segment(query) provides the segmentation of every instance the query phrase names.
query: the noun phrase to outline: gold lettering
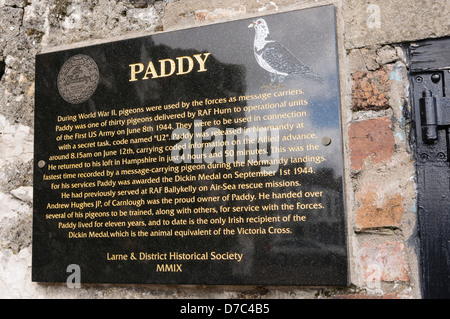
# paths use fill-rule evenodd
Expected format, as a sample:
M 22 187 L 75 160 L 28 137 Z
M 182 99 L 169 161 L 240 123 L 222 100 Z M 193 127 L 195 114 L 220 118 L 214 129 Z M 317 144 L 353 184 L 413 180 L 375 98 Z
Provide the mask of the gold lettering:
M 160 66 L 160 73 L 159 75 L 152 61 L 148 62 L 146 70 L 141 80 L 147 80 L 151 75 L 151 78 L 167 77 L 173 75 L 174 73 L 177 75 L 181 75 L 190 73 L 194 68 L 194 57 L 198 64 L 198 68 L 197 72 L 203 72 L 207 71 L 206 64 L 207 59 L 211 53 L 207 52 L 207 53 L 193 55 L 193 58 L 189 56 L 176 57 L 176 61 L 170 58 L 164 59 L 158 61 Z M 137 63 L 133 64 L 130 64 L 130 82 L 139 80 L 138 79 L 137 75 L 143 72 L 145 67 L 143 63 Z
M 147 67 L 147 68 L 146 72 L 142 80 L 146 80 L 150 77 L 147 76 L 150 74 L 152 75 L 152 78 L 157 78 L 159 77 L 155 68 L 152 62 L 150 61 Z
M 194 66 L 194 62 L 192 58 L 189 56 L 181 56 L 183 57 L 178 57 L 176 58 L 178 62 L 178 73 L 177 71 L 176 75 L 188 74 L 187 73 L 191 72 Z M 185 58 L 188 62 L 188 68 L 187 70 L 183 70 L 183 65 L 184 67 L 183 61 Z
M 160 63 L 160 71 L 161 69 L 160 77 L 167 77 L 171 75 L 175 72 L 176 66 L 175 62 L 171 59 L 164 59 L 159 61 Z M 170 70 L 169 73 L 166 73 L 166 62 L 169 62 L 170 66 Z
M 137 81 L 136 75 L 137 73 L 141 73 L 144 69 L 144 65 L 141 63 L 137 63 L 135 64 L 131 64 L 129 65 L 131 69 L 131 76 L 129 81 Z M 138 67 L 138 70 L 136 70 L 136 67 Z
M 196 72 L 204 72 L 208 70 L 205 67 L 205 63 L 207 59 L 210 54 L 209 52 L 202 54 L 204 55 L 204 59 L 201 58 L 201 54 L 198 54 L 194 55 L 194 57 L 197 61 L 198 62 L 200 67 L 198 71 Z
M 156 267 L 156 272 L 182 272 L 182 264 L 157 264 Z

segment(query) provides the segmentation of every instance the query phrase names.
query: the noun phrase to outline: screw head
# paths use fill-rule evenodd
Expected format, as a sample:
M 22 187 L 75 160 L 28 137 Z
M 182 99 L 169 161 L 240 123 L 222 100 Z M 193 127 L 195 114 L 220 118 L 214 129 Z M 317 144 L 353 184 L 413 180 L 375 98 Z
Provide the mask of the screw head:
M 424 79 L 420 76 L 418 76 L 415 78 L 416 82 L 421 83 L 423 80 Z
M 429 155 L 425 153 L 421 153 L 423 154 L 420 154 L 420 159 L 424 161 L 428 159 L 429 157 Z
M 439 82 L 441 78 L 440 74 L 436 73 L 434 73 L 431 77 L 432 82 L 435 83 Z
M 325 136 L 321 139 L 321 143 L 325 146 L 327 146 L 331 144 L 331 138 L 327 136 Z

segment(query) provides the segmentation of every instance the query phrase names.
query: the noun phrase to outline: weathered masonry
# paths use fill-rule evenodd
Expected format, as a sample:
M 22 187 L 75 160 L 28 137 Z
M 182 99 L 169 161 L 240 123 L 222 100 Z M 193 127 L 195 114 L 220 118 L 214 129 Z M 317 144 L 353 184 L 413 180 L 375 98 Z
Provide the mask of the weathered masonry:
M 450 9 L 447 1 L 304 0 L 257 1 L 151 0 L 50 1 L 0 0 L 0 296 L 11 298 L 124 298 L 196 297 L 201 298 L 379 298 L 412 299 L 449 297 L 449 145 L 449 65 Z M 153 127 L 138 105 L 123 107 L 121 117 L 110 114 L 104 130 L 101 126 L 102 120 L 82 119 L 100 127 L 75 131 L 78 119 L 60 113 L 58 150 L 52 159 L 34 162 L 35 130 L 52 123 L 35 122 L 35 94 L 39 84 L 35 72 L 36 55 L 91 46 L 96 44 L 206 26 L 218 27 L 222 22 L 234 22 L 274 14 L 318 7 L 331 4 L 335 9 L 340 118 L 342 145 L 346 243 L 348 255 L 348 283 L 339 285 L 303 286 L 246 285 L 188 286 L 161 284 L 83 285 L 83 272 L 81 268 L 81 286 L 71 285 L 79 268 L 71 264 L 59 275 L 69 283 L 56 285 L 32 282 L 32 250 L 33 204 L 45 200 L 46 194 L 33 193 L 33 170 L 45 169 L 49 190 L 73 201 L 73 221 L 62 210 L 63 198 L 50 203 L 47 221 L 72 234 L 71 241 L 127 239 L 135 229 L 143 237 L 148 226 L 154 227 L 154 237 L 206 235 L 207 230 L 182 229 L 182 224 L 193 211 L 188 201 L 206 200 L 195 193 L 193 186 L 181 188 L 192 176 L 199 177 L 196 171 L 175 172 L 175 166 L 156 167 L 149 173 L 151 163 L 164 161 L 159 146 L 165 147 L 167 123 L 181 123 L 179 135 L 195 128 L 187 126 L 192 104 L 183 112 L 177 112 L 177 101 L 149 106 L 148 112 L 160 113 L 159 127 Z M 126 62 L 124 83 L 152 87 L 144 93 L 158 92 L 158 82 L 210 73 L 216 53 L 209 51 L 193 52 L 180 48 L 171 56 L 152 59 L 146 55 Z M 225 160 L 221 177 L 206 173 L 199 182 L 236 196 L 260 192 L 266 211 L 289 211 L 305 205 L 317 209 L 334 204 L 324 195 L 329 190 L 324 184 L 305 201 L 306 193 L 294 180 L 268 180 L 262 183 L 248 179 L 233 189 L 229 180 L 224 180 Z M 242 265 L 246 257 L 241 252 L 215 250 L 205 251 L 136 252 L 132 258 L 154 264 L 159 274 L 186 275 L 186 261 L 200 263 L 207 258 L 213 263 Z M 335 136 L 323 127 L 323 136 L 309 130 L 301 140 L 295 132 L 288 139 L 291 147 L 309 147 L 305 156 L 293 156 L 298 173 L 305 174 L 305 168 L 329 162 L 328 145 L 334 146 Z M 113 82 L 96 80 L 94 68 L 81 69 L 77 77 L 68 76 L 62 83 L 62 95 L 74 105 L 93 102 L 94 88 L 113 86 Z M 245 236 L 266 236 L 269 230 L 282 239 L 290 229 L 282 226 L 284 215 L 244 211 L 257 208 L 247 199 L 234 206 L 238 214 L 256 214 L 259 218 L 242 220 L 258 227 L 239 227 Z M 298 130 L 310 127 L 308 107 L 316 105 L 307 96 L 314 89 L 301 86 L 277 91 L 278 97 L 307 112 L 295 117 Z M 150 210 L 140 206 L 135 194 L 137 182 L 153 187 L 149 192 L 158 193 L 160 184 L 174 191 L 171 195 L 152 199 L 151 205 L 162 205 L 155 218 L 145 227 L 139 222 L 149 217 Z M 225 216 L 230 208 L 212 193 L 197 211 L 197 215 L 215 215 L 215 230 L 222 223 L 240 225 L 240 216 Z M 272 76 L 257 63 L 254 48 L 255 28 L 248 28 L 250 22 L 238 32 L 252 40 L 239 46 L 236 56 L 252 55 L 250 72 L 261 72 L 259 79 L 270 81 Z M 277 28 L 269 24 L 270 36 L 280 41 L 295 35 L 306 52 L 316 52 L 318 46 L 306 47 L 308 34 L 298 28 L 277 33 Z M 123 168 L 122 183 L 131 185 L 112 186 L 111 169 L 120 154 L 128 165 L 138 165 L 134 155 L 142 161 L 142 167 Z M 245 96 L 246 106 L 264 105 L 263 96 L 252 96 L 240 91 L 235 77 L 228 77 L 222 88 L 235 84 L 233 97 Z M 206 100 L 192 97 L 191 102 L 208 110 L 234 108 L 212 95 Z M 103 257 L 111 263 L 126 263 L 132 259 L 131 251 L 111 251 Z M 272 110 L 267 120 L 277 119 L 285 125 L 281 130 L 287 131 L 292 119 L 280 108 Z M 273 206 L 265 196 L 273 197 L 272 192 L 264 192 L 265 187 L 280 187 L 282 199 Z M 128 126 L 134 129 L 147 127 L 146 136 L 125 129 L 123 138 L 117 139 L 117 128 Z M 256 110 L 239 116 L 240 127 L 255 122 Z M 228 120 L 226 113 L 208 117 L 204 112 L 201 132 L 221 116 Z M 78 95 L 65 89 L 81 85 L 86 76 L 93 80 L 84 87 L 85 94 Z M 299 228 L 309 222 L 307 214 L 290 214 Z M 241 66 L 229 64 L 236 57 L 231 55 L 220 67 L 224 74 Z M 118 216 L 125 211 L 134 218 L 127 231 Z M 96 209 L 95 205 L 105 204 L 108 199 L 115 200 L 117 209 Z M 286 157 L 276 163 L 287 177 L 295 171 L 283 164 Z M 303 62 L 313 71 L 321 66 L 312 57 Z M 92 129 L 102 134 L 102 146 L 93 143 Z M 186 208 L 176 216 L 179 203 L 170 202 L 171 198 L 185 201 Z M 76 167 L 89 164 L 100 169 L 83 172 Z M 166 220 L 177 223 L 172 230 L 161 228 Z M 91 65 L 88 59 L 75 59 L 72 64 Z M 136 148 L 141 143 L 152 143 L 159 138 L 158 145 Z M 328 215 L 315 226 L 322 227 L 330 220 Z M 95 226 L 109 221 L 106 232 Z M 324 26 L 327 20 L 322 19 L 311 31 Z M 74 154 L 70 163 L 63 161 L 69 152 Z M 117 143 L 117 154 L 106 140 Z M 81 181 L 68 180 L 80 172 Z M 238 178 L 254 173 L 241 171 Z M 82 112 L 87 117 L 97 109 Z M 125 116 L 136 122 L 121 122 Z M 101 154 L 93 146 L 105 148 Z M 131 108 L 137 113 L 124 115 Z M 225 42 L 225 33 L 217 36 Z M 281 79 L 284 75 L 277 74 L 273 79 Z M 279 258 L 275 263 L 290 262 Z M 56 84 L 53 93 L 60 95 Z M 83 147 L 75 151 L 72 144 Z M 127 204 L 136 206 L 121 210 Z M 174 39 L 174 47 L 182 39 Z M 109 69 L 111 75 L 120 70 Z M 84 220 L 76 215 L 82 211 Z M 234 43 L 222 43 L 224 48 Z

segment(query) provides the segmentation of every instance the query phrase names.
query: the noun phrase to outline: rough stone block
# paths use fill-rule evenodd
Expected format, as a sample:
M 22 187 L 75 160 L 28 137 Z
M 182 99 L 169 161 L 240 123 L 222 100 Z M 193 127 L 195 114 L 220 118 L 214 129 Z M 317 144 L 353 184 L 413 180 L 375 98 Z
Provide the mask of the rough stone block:
M 400 193 L 393 194 L 382 190 L 376 185 L 371 184 L 366 186 L 355 196 L 360 206 L 355 213 L 355 218 L 356 228 L 360 230 L 371 229 L 385 227 L 399 227 L 402 218 L 404 214 L 404 210 L 403 206 L 404 198 Z
M 242 0 L 238 1 L 227 0 L 225 1 L 221 1 L 220 4 L 211 2 L 207 2 L 200 0 L 182 0 L 177 2 L 167 4 L 165 12 L 167 12 L 163 18 L 164 29 L 169 29 L 174 26 L 180 26 L 198 25 L 209 22 L 225 20 L 229 18 L 247 13 L 250 8 L 244 4 Z
M 352 168 L 358 170 L 370 164 L 366 161 L 370 160 L 372 164 L 384 163 L 390 160 L 395 150 L 395 141 L 392 129 L 392 124 L 390 119 L 386 117 L 367 120 L 356 122 L 351 122 L 349 130 L 349 137 L 350 159 Z
M 363 271 L 363 278 L 366 283 L 374 284 L 378 282 L 407 281 L 409 280 L 409 268 L 405 259 L 405 251 L 403 243 L 396 241 L 387 241 L 380 244 L 370 242 L 366 242 L 362 247 L 360 253 L 361 253 L 360 258 Z
M 378 47 L 376 46 L 371 46 L 359 49 L 363 57 L 367 70 L 372 71 L 374 71 L 380 68 L 380 66 L 377 61 L 377 51 Z
M 0 56 L 8 42 L 19 35 L 21 22 L 23 17 L 23 9 L 19 8 L 7 7 L 0 7 Z
M 9 6 L 14 7 L 12 6 L 19 7 L 24 7 L 27 3 L 27 1 L 25 0 L 5 0 L 5 6 Z
M 372 110 L 377 111 L 389 108 L 389 101 L 388 96 L 390 88 L 390 79 L 389 77 L 391 69 L 390 65 L 373 72 L 357 71 L 353 74 L 353 84 L 352 111 L 358 111 L 365 110 L 363 111 Z
M 224 21 L 248 17 L 256 14 L 260 15 L 265 14 L 275 13 L 283 11 L 287 8 L 294 9 L 317 6 L 323 4 L 329 4 L 329 0 L 305 0 L 301 1 L 283 0 L 274 1 L 270 0 L 260 0 L 256 1 L 240 0 L 208 1 L 202 0 L 180 0 L 178 1 L 168 2 L 165 10 L 165 14 L 163 18 L 164 29 L 166 30 L 175 27 L 193 26 L 214 22 Z
M 390 46 L 383 46 L 383 47 L 378 50 L 377 49 L 377 53 L 376 62 L 380 65 L 382 65 L 395 62 L 398 58 L 396 49 L 394 47 Z
M 442 37 L 450 34 L 450 21 L 448 17 L 450 14 L 450 7 L 448 1 L 410 0 L 380 0 L 376 1 L 370 0 L 345 0 L 342 2 L 343 14 L 343 18 L 345 22 L 345 45 L 347 49 L 364 47 L 369 45 L 380 44 L 400 43 L 406 41 L 413 41 L 430 37 Z

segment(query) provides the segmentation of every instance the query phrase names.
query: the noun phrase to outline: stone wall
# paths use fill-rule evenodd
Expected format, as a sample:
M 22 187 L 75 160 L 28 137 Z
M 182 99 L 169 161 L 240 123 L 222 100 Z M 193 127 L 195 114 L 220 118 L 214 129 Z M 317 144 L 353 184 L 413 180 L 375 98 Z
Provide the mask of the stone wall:
M 421 39 L 450 35 L 448 1 L 404 0 L 338 0 L 332 1 L 314 0 L 227 0 L 223 1 L 187 0 L 93 0 L 0 0 L 0 298 L 173 298 L 199 297 L 204 298 L 420 298 L 415 181 L 414 165 L 409 143 L 410 109 L 406 61 L 402 44 Z M 346 193 L 351 284 L 349 288 L 255 287 L 215 287 L 144 285 L 83 285 L 78 289 L 70 289 L 61 284 L 44 284 L 31 282 L 32 187 L 34 90 L 34 58 L 36 54 L 51 47 L 73 45 L 82 41 L 102 40 L 139 34 L 148 34 L 315 6 L 330 3 L 336 5 L 344 145 Z

